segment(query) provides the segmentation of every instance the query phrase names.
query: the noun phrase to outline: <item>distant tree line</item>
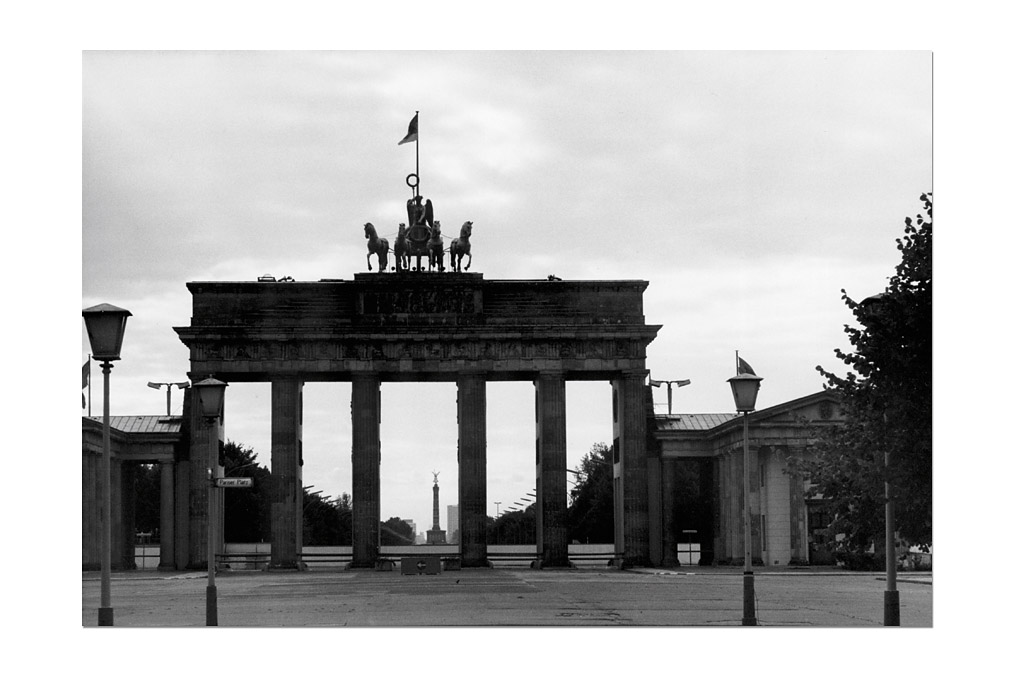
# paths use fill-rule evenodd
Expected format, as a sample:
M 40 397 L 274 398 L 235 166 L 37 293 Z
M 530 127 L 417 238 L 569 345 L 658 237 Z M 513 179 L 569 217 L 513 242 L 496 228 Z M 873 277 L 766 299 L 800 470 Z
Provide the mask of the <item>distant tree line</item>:
M 246 477 L 254 479 L 251 488 L 224 490 L 224 536 L 226 542 L 270 542 L 271 486 L 271 470 L 257 462 L 257 455 L 250 446 L 230 440 L 220 446 L 220 460 L 226 477 Z M 568 541 L 584 543 L 609 543 L 613 541 L 613 504 L 611 446 L 600 441 L 582 458 L 575 473 L 568 515 Z M 352 498 L 347 492 L 326 501 L 318 494 L 311 494 L 304 489 L 303 504 L 303 544 L 307 546 L 352 546 Z M 159 525 L 160 493 L 160 465 L 139 465 L 135 473 L 136 500 L 135 525 L 138 532 L 157 533 Z M 534 503 L 522 509 L 487 518 L 487 542 L 491 544 L 534 544 L 536 536 L 536 512 Z M 380 525 L 381 546 L 414 545 L 416 536 L 412 525 L 399 517 L 391 517 Z
M 226 542 L 270 542 L 271 486 L 271 471 L 266 467 L 257 463 L 257 455 L 252 448 L 230 440 L 220 446 L 220 460 L 226 477 L 248 477 L 253 479 L 253 487 L 224 490 L 224 538 Z M 351 546 L 352 542 L 352 518 L 351 497 L 346 492 L 326 502 L 320 495 L 311 494 L 304 489 L 303 502 L 303 544 L 308 546 L 321 545 Z M 137 465 L 135 473 L 135 527 L 138 532 L 157 534 L 160 521 L 160 465 Z

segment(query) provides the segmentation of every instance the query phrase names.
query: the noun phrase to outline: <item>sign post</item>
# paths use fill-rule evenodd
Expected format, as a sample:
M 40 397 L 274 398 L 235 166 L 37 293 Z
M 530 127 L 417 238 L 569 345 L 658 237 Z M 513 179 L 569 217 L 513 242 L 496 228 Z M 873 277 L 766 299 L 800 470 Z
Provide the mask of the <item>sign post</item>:
M 249 488 L 253 486 L 253 478 L 245 477 L 222 477 L 214 480 L 216 488 Z

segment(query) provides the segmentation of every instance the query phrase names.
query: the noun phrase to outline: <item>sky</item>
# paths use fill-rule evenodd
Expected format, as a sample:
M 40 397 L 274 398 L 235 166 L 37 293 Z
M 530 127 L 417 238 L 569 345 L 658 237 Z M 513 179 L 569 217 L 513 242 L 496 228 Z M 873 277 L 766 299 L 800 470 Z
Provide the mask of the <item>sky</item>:
M 933 184 L 932 54 L 927 51 L 875 52 L 545 51 L 475 52 L 88 52 L 82 58 L 82 308 L 106 302 L 132 311 L 111 387 L 112 415 L 164 414 L 167 397 L 145 383 L 187 380 L 188 354 L 172 328 L 190 324 L 188 281 L 251 281 L 265 274 L 305 281 L 348 279 L 366 270 L 365 221 L 392 240 L 411 192 L 404 179 L 415 170 L 415 144 L 398 145 L 418 109 L 420 189 L 451 237 L 465 220 L 474 222 L 472 270 L 489 279 L 641 279 L 650 282 L 644 296 L 645 323 L 663 325 L 647 352 L 647 365 L 656 380 L 690 379 L 691 385 L 674 391 L 674 413 L 733 411 L 729 385 L 736 349 L 764 379 L 757 406 L 762 409 L 819 391 L 824 383 L 815 366 L 844 371 L 833 350 L 849 347 L 842 327 L 852 319 L 841 298 L 842 288 L 855 300 L 881 292 L 900 259 L 895 242 Z M 439 471 L 442 527 L 447 505 L 457 503 L 454 384 L 383 384 L 381 518 L 413 519 L 419 531 L 431 527 L 432 472 Z M 535 489 L 533 386 L 524 382 L 488 385 L 487 511 L 495 516 Z M 308 383 L 304 392 L 304 484 L 333 497 L 351 491 L 349 384 Z M 567 383 L 568 466 L 573 468 L 594 443 L 611 439 L 609 384 Z M 270 463 L 270 385 L 236 383 L 226 391 L 226 437 L 253 448 L 262 464 Z M 101 415 L 101 380 L 96 366 L 92 414 Z M 656 391 L 655 412 L 666 412 L 665 388 Z M 172 414 L 180 414 L 183 396 L 173 389 Z M 90 351 L 82 325 L 81 363 Z

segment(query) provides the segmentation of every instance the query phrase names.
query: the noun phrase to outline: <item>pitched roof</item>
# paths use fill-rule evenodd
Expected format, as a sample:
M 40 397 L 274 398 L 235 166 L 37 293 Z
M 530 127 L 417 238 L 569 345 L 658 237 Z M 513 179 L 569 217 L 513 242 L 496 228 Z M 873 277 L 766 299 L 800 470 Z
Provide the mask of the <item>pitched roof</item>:
M 678 431 L 685 430 L 702 431 L 712 429 L 737 417 L 734 413 L 699 413 L 695 414 L 655 415 L 656 429 L 660 431 Z
M 110 428 L 127 433 L 179 433 L 182 426 L 182 416 L 148 416 L 110 416 Z M 88 419 L 95 421 L 101 425 L 103 420 L 101 416 L 92 416 Z

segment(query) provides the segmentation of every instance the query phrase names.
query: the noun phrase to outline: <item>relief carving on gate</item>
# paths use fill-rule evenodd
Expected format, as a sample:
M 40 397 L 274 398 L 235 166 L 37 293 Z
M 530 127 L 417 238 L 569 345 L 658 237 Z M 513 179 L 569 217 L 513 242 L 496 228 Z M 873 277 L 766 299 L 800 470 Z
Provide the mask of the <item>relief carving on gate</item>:
M 391 291 L 367 291 L 362 293 L 362 314 L 367 315 L 426 314 L 476 314 L 476 290 L 464 288 L 448 288 L 446 289 L 402 289 Z
M 376 342 L 368 340 L 329 340 L 262 343 L 204 343 L 193 346 L 193 358 L 197 361 L 247 361 L 278 360 L 303 362 L 326 361 L 376 361 L 392 363 L 408 359 L 424 361 L 500 361 L 644 359 L 643 346 L 639 341 L 578 339 L 566 340 L 514 339 L 473 341 L 463 340 L 404 340 Z

